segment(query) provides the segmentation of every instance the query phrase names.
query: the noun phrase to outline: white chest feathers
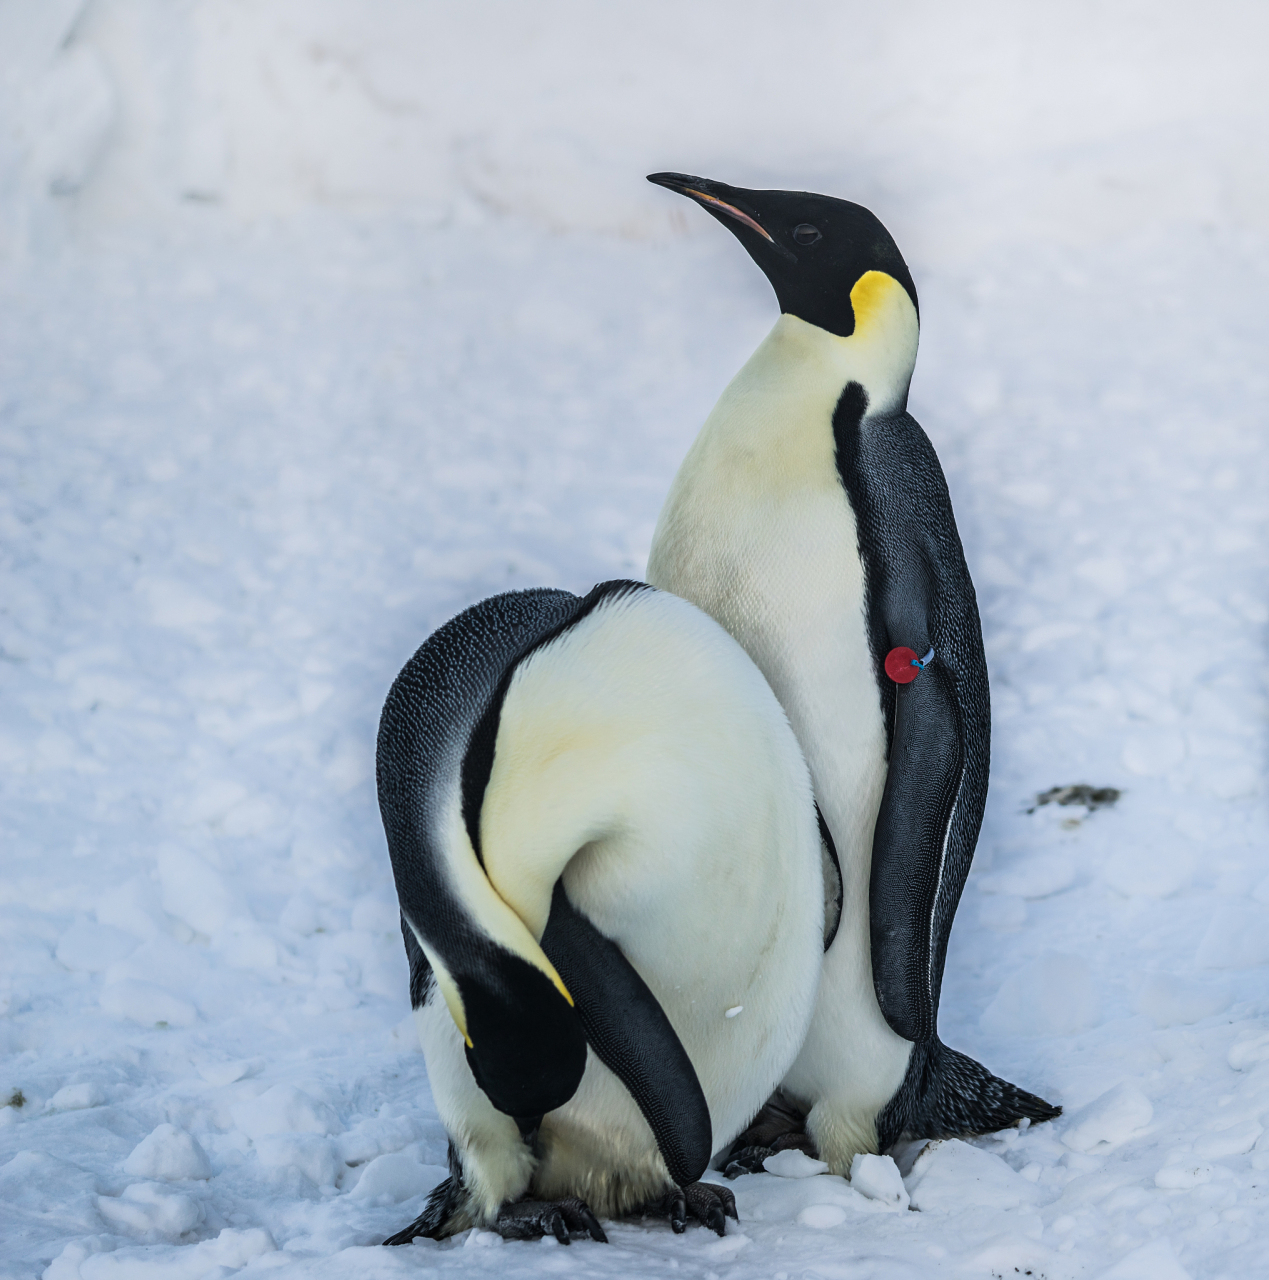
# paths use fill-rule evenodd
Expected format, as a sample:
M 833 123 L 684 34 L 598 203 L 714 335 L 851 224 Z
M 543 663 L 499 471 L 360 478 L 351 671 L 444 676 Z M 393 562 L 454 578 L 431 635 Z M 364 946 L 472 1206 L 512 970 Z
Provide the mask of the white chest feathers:
M 846 339 L 785 314 L 720 397 L 674 480 L 658 523 L 648 567 L 648 581 L 695 602 L 733 634 L 753 657 L 786 709 L 813 771 L 822 808 L 838 808 L 829 778 L 855 779 L 849 799 L 853 823 L 860 823 L 859 788 L 871 794 L 885 774 L 865 763 L 884 757 L 884 736 L 866 629 L 863 572 L 853 511 L 838 475 L 832 419 L 843 389 L 853 381 L 865 388 L 869 413 L 891 411 L 904 403 L 916 353 L 918 329 L 915 309 L 905 290 L 889 275 L 869 271 L 852 290 L 856 332 Z M 862 821 L 871 833 L 871 814 Z

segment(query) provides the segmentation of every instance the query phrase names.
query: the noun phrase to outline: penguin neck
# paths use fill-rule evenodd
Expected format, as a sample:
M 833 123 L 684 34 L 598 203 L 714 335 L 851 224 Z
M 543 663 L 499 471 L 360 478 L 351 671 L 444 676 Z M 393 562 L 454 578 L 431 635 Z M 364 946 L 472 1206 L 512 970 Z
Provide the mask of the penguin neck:
M 868 417 L 904 411 L 918 347 L 919 325 L 916 309 L 903 286 L 884 272 L 870 271 L 860 278 L 850 293 L 856 323 L 852 335 L 843 337 L 785 312 L 735 379 L 749 390 L 761 385 L 784 384 L 804 395 L 813 385 L 833 395 L 834 406 L 841 391 L 852 381 L 863 387 L 868 399 Z

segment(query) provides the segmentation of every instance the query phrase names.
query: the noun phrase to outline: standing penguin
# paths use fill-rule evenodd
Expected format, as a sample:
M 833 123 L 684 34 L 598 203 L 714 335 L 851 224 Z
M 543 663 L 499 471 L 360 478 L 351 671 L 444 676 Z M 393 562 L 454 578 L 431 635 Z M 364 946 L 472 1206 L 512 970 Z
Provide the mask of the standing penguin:
M 432 635 L 404 668 L 388 695 L 378 734 L 378 793 L 400 903 L 415 1014 L 435 1102 L 450 1139 L 451 1176 L 434 1191 L 422 1215 L 387 1244 L 484 1225 L 514 1239 L 582 1230 L 603 1241 L 597 1218 L 658 1203 L 681 1232 L 689 1212 L 722 1235 L 725 1213 L 736 1216 L 730 1192 L 698 1181 L 715 1149 L 729 1143 L 752 1118 L 799 1052 L 813 1010 L 824 937 L 822 853 L 809 775 L 785 714 L 754 664 L 727 633 L 693 605 L 641 584 L 618 582 L 597 586 L 585 599 L 551 589 L 503 594 L 468 609 Z
M 1056 1116 L 1060 1110 L 996 1077 L 937 1039 L 937 1011 L 948 936 L 976 843 L 987 792 L 990 724 L 988 683 L 976 602 L 942 472 L 931 442 L 905 408 L 920 332 L 913 277 L 889 233 L 870 211 L 846 201 L 809 193 L 746 190 L 691 176 L 662 172 L 648 180 L 693 199 L 736 235 L 774 287 L 782 313 L 773 329 L 723 393 L 676 475 L 655 531 L 647 580 L 698 604 L 737 638 L 762 670 L 788 714 L 810 766 L 817 801 L 840 860 L 845 904 L 837 937 L 825 956 L 818 1006 L 804 1047 L 781 1090 L 805 1115 L 806 1131 L 835 1172 L 847 1172 L 854 1153 L 883 1151 L 903 1135 L 930 1137 L 977 1133 Z

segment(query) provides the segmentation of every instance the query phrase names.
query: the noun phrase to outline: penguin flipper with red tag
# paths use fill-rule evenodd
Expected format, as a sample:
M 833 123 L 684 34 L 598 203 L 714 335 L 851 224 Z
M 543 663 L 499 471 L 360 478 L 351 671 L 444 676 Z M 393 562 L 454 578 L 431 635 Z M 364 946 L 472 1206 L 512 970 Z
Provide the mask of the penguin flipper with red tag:
M 1061 1109 L 991 1074 L 983 1065 L 943 1045 L 937 1035 L 938 1004 L 950 930 L 971 864 L 985 805 L 989 771 L 990 709 L 987 671 L 976 599 L 941 467 L 929 439 L 907 412 L 866 418 L 862 389 L 846 387 L 833 418 L 838 467 L 858 520 L 860 552 L 866 568 L 866 610 L 888 736 L 888 770 L 873 837 L 869 898 L 871 961 L 878 1004 L 894 1032 L 915 1043 L 903 1084 L 876 1120 L 880 1150 L 907 1133 L 932 1137 L 991 1131 L 1019 1121 L 1052 1119 Z
M 855 512 L 866 582 L 865 609 L 887 731 L 889 763 L 874 834 L 870 880 L 870 931 L 874 984 L 883 1015 L 898 1035 L 918 1043 L 934 1038 L 948 935 L 970 865 L 985 804 L 989 764 L 990 711 L 987 672 L 976 599 L 942 470 L 928 437 L 909 413 L 867 417 L 863 388 L 847 386 L 833 415 L 838 468 Z M 926 665 L 892 673 L 887 658 L 898 646 L 920 655 L 934 651 Z

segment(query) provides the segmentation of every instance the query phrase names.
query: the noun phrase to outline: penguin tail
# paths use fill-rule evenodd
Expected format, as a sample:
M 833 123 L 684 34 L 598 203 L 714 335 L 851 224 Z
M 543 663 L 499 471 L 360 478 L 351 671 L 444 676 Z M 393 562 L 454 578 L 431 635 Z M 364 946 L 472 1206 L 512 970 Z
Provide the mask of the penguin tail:
M 442 1239 L 475 1225 L 465 1206 L 467 1198 L 462 1175 L 461 1163 L 452 1140 L 448 1152 L 450 1175 L 433 1189 L 421 1215 L 408 1226 L 382 1242 L 386 1247 L 407 1244 L 417 1238 Z
M 1015 1126 L 1024 1120 L 1035 1124 L 1059 1117 L 1063 1109 L 990 1073 L 982 1064 L 935 1039 L 915 1045 L 904 1084 L 877 1119 L 879 1146 L 883 1151 L 901 1139 L 930 1139 L 977 1136 Z

